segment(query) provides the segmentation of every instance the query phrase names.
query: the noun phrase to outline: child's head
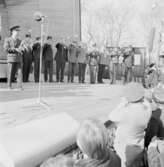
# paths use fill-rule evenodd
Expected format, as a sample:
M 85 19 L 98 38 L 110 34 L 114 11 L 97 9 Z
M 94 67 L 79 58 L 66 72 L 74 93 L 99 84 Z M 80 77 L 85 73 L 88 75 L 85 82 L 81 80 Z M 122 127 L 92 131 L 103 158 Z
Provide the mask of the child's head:
M 87 119 L 89 120 L 86 120 L 82 123 L 78 133 L 77 136 L 77 143 L 82 152 L 88 156 L 89 158 L 96 159 L 100 159 L 104 158 L 104 155 L 106 155 L 106 149 L 108 136 L 107 135 L 107 131 L 105 127 L 100 121 L 92 119 Z

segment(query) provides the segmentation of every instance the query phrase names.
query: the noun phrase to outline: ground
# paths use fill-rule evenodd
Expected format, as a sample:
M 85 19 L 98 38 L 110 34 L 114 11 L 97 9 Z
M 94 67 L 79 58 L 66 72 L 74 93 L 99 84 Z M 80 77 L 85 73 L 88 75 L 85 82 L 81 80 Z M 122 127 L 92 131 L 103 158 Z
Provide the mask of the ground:
M 70 115 L 79 122 L 89 117 L 97 118 L 104 122 L 108 119 L 108 115 L 119 103 L 122 96 L 122 91 L 124 87 L 120 81 L 115 85 L 110 85 L 109 80 L 105 80 L 105 84 L 89 84 L 89 82 L 82 84 L 77 83 L 77 77 L 75 83 L 43 83 L 42 86 L 41 97 L 41 101 L 49 105 L 46 108 L 38 104 L 38 84 L 31 82 L 23 84 L 24 90 L 22 91 L 16 90 L 8 91 L 6 83 L 0 83 L 0 130 L 5 129 L 9 127 L 15 126 L 30 121 L 53 115 L 58 113 L 65 112 Z M 16 87 L 16 84 L 13 85 Z
M 119 102 L 121 96 L 121 92 L 123 87 L 121 84 L 114 85 L 110 85 L 108 80 L 106 80 L 105 84 L 98 84 L 92 85 L 88 83 L 83 84 L 75 83 L 43 83 L 42 87 L 41 96 L 41 101 L 42 101 L 48 104 L 48 108 L 43 107 L 43 106 L 38 104 L 38 84 L 32 82 L 24 84 L 24 91 L 15 90 L 9 91 L 7 88 L 6 83 L 0 83 L 0 129 L 4 129 L 13 126 L 27 122 L 32 120 L 37 119 L 61 112 L 66 112 L 79 122 L 83 120 L 88 117 L 94 117 L 99 119 L 103 121 L 107 120 L 107 117 L 110 112 Z M 14 88 L 16 85 L 14 83 Z

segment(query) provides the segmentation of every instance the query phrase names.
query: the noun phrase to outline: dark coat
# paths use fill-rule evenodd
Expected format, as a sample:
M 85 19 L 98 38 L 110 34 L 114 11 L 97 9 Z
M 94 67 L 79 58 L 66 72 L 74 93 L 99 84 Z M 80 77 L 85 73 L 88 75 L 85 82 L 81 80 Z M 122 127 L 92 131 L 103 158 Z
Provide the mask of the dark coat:
M 10 62 L 21 62 L 22 60 L 22 54 L 23 50 L 20 48 L 21 40 L 19 39 L 14 40 L 12 37 L 8 37 L 10 38 L 6 38 L 4 44 L 4 48 L 7 53 L 7 61 Z
M 21 42 L 21 47 L 24 48 L 23 57 L 24 60 L 27 61 L 25 60 L 32 61 L 32 41 L 26 40 L 26 39 Z
M 44 43 L 43 50 L 43 60 L 46 61 L 53 61 L 53 50 L 51 45 L 46 43 L 45 45 Z
M 76 46 L 72 44 L 69 46 L 69 52 L 68 61 L 71 63 L 75 63 L 79 60 L 77 60 L 78 55 L 78 51 Z
M 39 60 L 40 58 L 40 54 L 41 46 L 40 42 L 36 42 L 36 44 L 35 42 L 32 48 L 32 52 L 33 60 L 36 61 L 34 60 Z
M 146 130 L 145 139 L 145 147 L 148 147 L 153 137 L 155 137 L 155 136 L 160 138 L 164 138 L 164 129 L 162 121 L 161 122 L 160 118 L 156 118 L 153 116 L 152 116 L 149 122 Z
M 66 63 L 64 62 L 68 61 L 68 51 L 67 47 L 60 43 L 59 42 L 56 46 L 57 50 L 55 57 L 55 61 L 58 63 Z

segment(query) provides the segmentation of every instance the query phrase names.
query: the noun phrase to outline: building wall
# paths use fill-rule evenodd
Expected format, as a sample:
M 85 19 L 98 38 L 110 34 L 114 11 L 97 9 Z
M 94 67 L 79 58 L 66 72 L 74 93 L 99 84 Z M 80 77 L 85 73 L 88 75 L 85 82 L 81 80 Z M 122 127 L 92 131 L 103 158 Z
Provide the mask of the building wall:
M 3 6 L 0 6 L 0 15 L 2 15 L 2 31 L 1 33 L 3 37 L 4 37 L 10 34 L 8 34 L 9 27 L 19 24 L 21 27 L 21 31 L 20 36 L 23 37 L 26 32 L 31 31 L 33 37 L 39 36 L 40 34 L 40 23 L 34 21 L 34 13 L 37 11 L 41 11 L 46 17 L 44 25 L 44 29 L 45 33 L 46 34 L 52 35 L 57 38 L 65 37 L 63 38 L 70 37 L 74 37 L 76 36 L 79 40 L 80 36 L 80 21 L 79 17 L 80 15 L 79 4 L 79 0 L 59 0 L 61 1 L 55 0 L 6 0 L 7 6 L 5 9 Z

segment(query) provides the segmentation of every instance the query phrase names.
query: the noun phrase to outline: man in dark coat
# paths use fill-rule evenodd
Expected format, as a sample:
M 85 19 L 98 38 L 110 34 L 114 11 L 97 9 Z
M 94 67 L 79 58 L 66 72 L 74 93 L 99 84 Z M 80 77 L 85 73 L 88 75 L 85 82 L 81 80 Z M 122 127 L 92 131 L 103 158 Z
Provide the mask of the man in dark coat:
M 6 38 L 4 44 L 4 48 L 7 53 L 8 71 L 8 86 L 10 90 L 12 87 L 12 81 L 14 81 L 16 73 L 17 73 L 18 88 L 22 89 L 22 57 L 23 49 L 20 47 L 21 41 L 22 40 L 18 39 L 18 34 L 20 27 L 21 26 L 15 26 L 11 28 L 10 27 L 11 36 L 8 38 Z
M 38 37 L 37 36 L 36 41 L 33 46 L 32 48 L 32 52 L 34 64 L 34 78 L 35 82 L 39 82 L 39 78 L 40 66 L 40 54 L 41 48 L 40 37 Z
M 32 64 L 32 45 L 31 34 L 26 34 L 25 38 L 22 42 L 21 45 L 24 49 L 23 58 L 23 82 L 28 82 L 29 78 L 29 76 Z
M 43 49 L 43 57 L 44 73 L 44 81 L 47 82 L 48 76 L 49 74 L 49 82 L 53 82 L 53 53 L 52 42 L 52 38 L 53 37 L 49 36 L 47 38 L 47 43 L 44 44 Z
M 98 70 L 98 74 L 97 79 L 98 83 L 103 83 L 103 75 L 105 70 L 107 59 L 106 60 L 106 56 L 102 51 L 99 56 Z
M 56 46 L 57 50 L 56 55 L 55 54 L 56 68 L 56 82 L 64 82 L 64 76 L 65 64 L 68 58 L 67 56 L 68 52 L 68 51 L 67 47 L 63 44 L 59 43 L 58 42 Z

